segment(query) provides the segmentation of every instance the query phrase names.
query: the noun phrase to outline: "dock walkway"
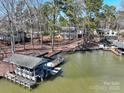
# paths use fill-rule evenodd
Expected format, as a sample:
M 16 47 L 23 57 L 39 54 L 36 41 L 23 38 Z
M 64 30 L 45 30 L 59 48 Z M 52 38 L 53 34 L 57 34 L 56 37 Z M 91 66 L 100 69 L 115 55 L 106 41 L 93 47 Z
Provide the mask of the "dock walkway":
M 62 63 L 64 60 L 64 58 L 60 59 L 61 60 L 57 59 L 51 62 L 53 63 L 52 67 L 55 67 Z
M 106 49 L 102 49 L 105 51 L 110 51 L 116 55 L 119 56 L 123 54 L 121 53 L 115 48 L 108 48 Z

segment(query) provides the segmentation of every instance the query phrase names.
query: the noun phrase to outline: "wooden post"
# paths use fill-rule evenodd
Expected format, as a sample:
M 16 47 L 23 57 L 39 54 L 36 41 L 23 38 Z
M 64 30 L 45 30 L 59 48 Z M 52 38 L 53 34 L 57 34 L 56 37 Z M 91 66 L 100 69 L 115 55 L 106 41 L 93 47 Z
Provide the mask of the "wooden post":
M 43 81 L 43 78 L 41 76 L 41 81 Z
M 25 66 L 23 72 L 24 78 L 26 78 L 26 75 L 25 70 L 26 72 Z
M 35 78 L 36 72 L 35 74 L 35 69 L 33 69 L 35 80 L 36 83 L 36 76 Z
M 31 75 L 29 74 L 29 79 L 31 79 Z M 31 72 L 29 68 L 29 73 Z

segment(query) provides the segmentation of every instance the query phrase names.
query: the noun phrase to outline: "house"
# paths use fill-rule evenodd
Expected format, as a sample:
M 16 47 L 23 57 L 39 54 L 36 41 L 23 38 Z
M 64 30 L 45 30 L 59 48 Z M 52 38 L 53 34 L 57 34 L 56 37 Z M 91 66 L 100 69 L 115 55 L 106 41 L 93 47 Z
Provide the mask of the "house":
M 105 33 L 105 38 L 108 40 L 117 40 L 118 37 L 117 36 L 118 32 L 117 31 L 109 30 Z
M 64 39 L 74 39 L 76 36 L 76 32 L 77 34 L 76 29 L 75 27 L 61 27 L 61 30 L 60 35 L 63 36 Z
M 38 77 L 39 78 L 43 78 L 44 73 L 43 72 L 43 66 L 46 62 L 47 64 L 47 59 L 43 58 L 34 57 L 25 55 L 17 54 L 13 54 L 13 55 L 9 57 L 4 59 L 3 61 L 16 65 L 17 67 L 14 72 L 14 73 L 18 75 L 26 78 L 30 80 L 36 81 Z
M 107 29 L 97 28 L 99 29 L 96 29 L 97 34 L 101 37 L 105 37 L 104 36 L 107 31 Z
M 120 30 L 124 30 L 124 11 L 119 11 L 118 14 L 118 20 L 117 21 L 119 25 Z
M 14 38 L 15 43 L 21 42 L 24 41 L 28 41 L 29 39 L 27 37 L 25 32 L 14 32 L 13 36 Z M 0 41 L 5 42 L 9 44 L 11 43 L 12 38 L 12 34 L 8 32 L 1 32 L 0 35 Z
M 59 66 L 58 68 L 56 64 L 59 64 L 63 61 L 60 59 L 50 59 L 43 57 L 35 57 L 26 55 L 16 54 L 11 55 L 13 56 L 9 56 L 9 57 L 4 59 L 3 61 L 8 63 L 9 64 L 15 65 L 16 67 L 13 72 L 9 72 L 5 74 L 5 77 L 8 79 L 13 81 L 30 88 L 36 84 L 37 83 L 37 79 L 38 80 L 44 81 L 42 80 L 50 75 L 55 75 L 61 71 L 61 69 Z
M 96 30 L 99 36 L 104 39 L 111 40 L 116 40 L 117 38 L 117 36 L 118 32 L 113 30 L 108 29 L 104 29 L 100 28 Z

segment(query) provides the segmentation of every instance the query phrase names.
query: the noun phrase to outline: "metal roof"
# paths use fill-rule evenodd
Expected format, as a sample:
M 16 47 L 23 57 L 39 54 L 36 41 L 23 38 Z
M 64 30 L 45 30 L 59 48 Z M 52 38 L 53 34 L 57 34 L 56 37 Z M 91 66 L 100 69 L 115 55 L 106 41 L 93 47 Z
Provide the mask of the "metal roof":
M 7 62 L 20 66 L 25 67 L 31 69 L 32 69 L 38 65 L 39 65 L 48 61 L 44 58 L 41 58 L 24 55 L 18 54 L 13 54 L 13 55 L 9 57 L 4 59 L 3 61 Z
M 109 31 L 109 29 L 97 28 L 97 32 L 105 32 Z

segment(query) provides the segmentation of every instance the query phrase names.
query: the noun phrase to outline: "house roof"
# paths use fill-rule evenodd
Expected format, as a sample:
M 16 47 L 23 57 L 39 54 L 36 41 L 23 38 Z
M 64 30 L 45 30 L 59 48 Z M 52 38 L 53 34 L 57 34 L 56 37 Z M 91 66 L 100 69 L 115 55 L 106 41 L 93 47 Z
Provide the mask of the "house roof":
M 34 57 L 25 55 L 17 54 L 13 54 L 13 55 L 9 57 L 4 59 L 3 61 L 7 62 L 20 66 L 25 67 L 31 69 L 32 69 L 38 65 L 46 62 L 47 61 L 43 58 Z
M 106 32 L 110 30 L 108 29 L 98 28 L 97 31 L 98 32 Z

